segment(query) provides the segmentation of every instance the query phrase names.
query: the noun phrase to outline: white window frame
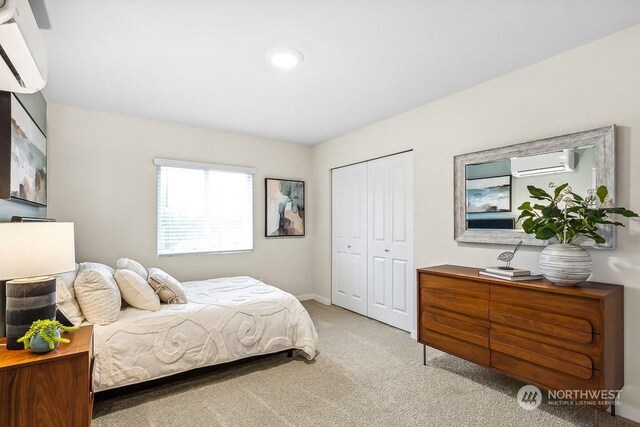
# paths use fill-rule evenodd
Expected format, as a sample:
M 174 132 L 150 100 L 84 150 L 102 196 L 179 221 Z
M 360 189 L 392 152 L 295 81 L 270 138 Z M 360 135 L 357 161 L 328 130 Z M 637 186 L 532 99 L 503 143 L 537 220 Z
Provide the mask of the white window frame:
M 185 255 L 199 255 L 214 254 L 237 253 L 245 253 L 252 252 L 254 247 L 254 222 L 253 218 L 254 208 L 254 187 L 255 183 L 252 176 L 251 201 L 251 249 L 231 250 L 209 251 L 197 251 L 173 253 L 160 253 L 160 239 L 159 218 L 160 200 L 159 195 L 161 182 L 160 181 L 160 171 L 161 167 L 166 167 L 187 169 L 220 171 L 224 172 L 239 173 L 253 176 L 257 173 L 255 168 L 217 164 L 159 158 L 154 158 L 154 165 L 156 165 L 156 247 L 157 257 L 167 257 Z

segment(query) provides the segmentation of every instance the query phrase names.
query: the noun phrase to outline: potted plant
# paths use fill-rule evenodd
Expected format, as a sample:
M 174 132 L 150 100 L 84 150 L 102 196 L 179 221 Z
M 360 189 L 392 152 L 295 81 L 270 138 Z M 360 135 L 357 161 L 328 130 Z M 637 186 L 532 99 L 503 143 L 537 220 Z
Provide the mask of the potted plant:
M 637 213 L 622 207 L 615 207 L 608 196 L 608 189 L 603 185 L 594 190 L 589 190 L 586 198 L 576 194 L 567 183 L 557 186 L 550 182 L 549 187 L 553 189 L 553 194 L 531 185 L 527 187 L 531 198 L 545 202 L 547 204 L 524 202 L 518 209 L 522 211 L 517 221 L 523 220 L 522 225 L 523 230 L 541 240 L 555 239 L 558 243 L 549 244 L 542 252 L 540 259 L 540 268 L 545 278 L 559 285 L 572 286 L 583 282 L 590 276 L 592 269 L 591 255 L 584 249 L 574 243 L 589 237 L 599 244 L 606 243 L 605 239 L 599 232 L 599 225 L 624 226 L 617 218 L 621 217 L 638 217 Z
M 76 326 L 67 327 L 55 320 L 46 319 L 44 320 L 37 320 L 33 322 L 30 328 L 23 336 L 16 341 L 24 343 L 25 350 L 30 348 L 37 353 L 44 353 L 55 349 L 61 343 L 70 343 L 69 339 L 60 337 L 60 331 L 69 332 L 80 328 Z

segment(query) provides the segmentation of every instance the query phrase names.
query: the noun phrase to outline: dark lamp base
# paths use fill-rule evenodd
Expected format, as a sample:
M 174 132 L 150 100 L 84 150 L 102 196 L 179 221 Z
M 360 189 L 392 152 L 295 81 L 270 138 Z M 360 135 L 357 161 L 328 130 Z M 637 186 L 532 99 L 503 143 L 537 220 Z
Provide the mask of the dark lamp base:
M 6 320 L 7 350 L 17 350 L 24 349 L 24 345 L 17 342 L 28 330 L 34 321 L 47 319 L 56 320 L 56 279 L 52 277 L 38 277 L 38 278 L 14 280 L 6 282 Z

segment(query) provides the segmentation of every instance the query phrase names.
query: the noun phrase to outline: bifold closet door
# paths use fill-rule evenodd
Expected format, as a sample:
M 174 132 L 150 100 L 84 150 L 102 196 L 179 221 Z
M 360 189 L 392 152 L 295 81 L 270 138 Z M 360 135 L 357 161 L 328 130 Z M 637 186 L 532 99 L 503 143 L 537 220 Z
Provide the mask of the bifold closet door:
M 413 326 L 415 292 L 413 262 L 413 154 L 410 152 L 378 159 L 368 162 L 368 316 L 406 331 L 411 331 Z
M 360 314 L 367 315 L 367 167 L 366 163 L 351 166 L 333 170 L 332 175 L 332 291 L 332 303 Z

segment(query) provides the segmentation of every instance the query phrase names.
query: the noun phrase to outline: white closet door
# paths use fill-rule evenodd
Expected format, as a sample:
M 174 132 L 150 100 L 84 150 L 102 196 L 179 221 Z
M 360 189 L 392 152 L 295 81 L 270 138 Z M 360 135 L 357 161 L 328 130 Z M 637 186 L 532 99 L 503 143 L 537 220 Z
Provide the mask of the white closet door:
M 413 157 L 411 152 L 375 160 L 368 162 L 368 301 L 368 316 L 407 331 L 412 331 L 414 316 L 414 297 L 415 291 L 413 268 Z
M 332 250 L 332 303 L 363 315 L 367 315 L 367 165 L 364 163 L 333 170 L 332 175 L 332 225 L 333 229 Z

